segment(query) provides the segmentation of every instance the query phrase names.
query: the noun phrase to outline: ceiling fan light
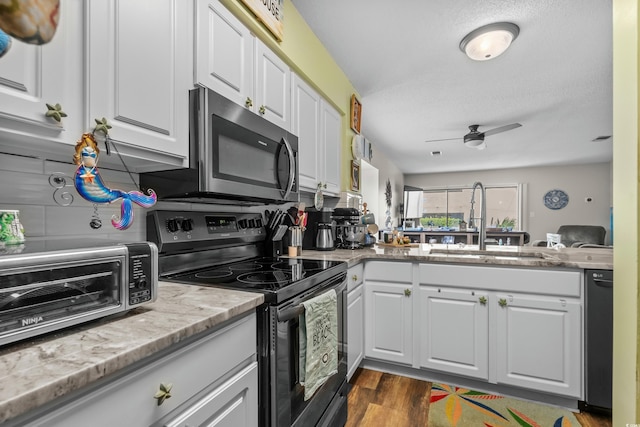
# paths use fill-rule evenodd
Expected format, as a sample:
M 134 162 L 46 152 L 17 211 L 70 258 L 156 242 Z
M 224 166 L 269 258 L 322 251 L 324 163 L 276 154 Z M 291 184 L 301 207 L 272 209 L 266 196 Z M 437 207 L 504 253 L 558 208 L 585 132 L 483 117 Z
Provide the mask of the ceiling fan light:
M 467 54 L 468 57 L 474 60 L 481 61 L 492 59 L 504 53 L 510 45 L 519 35 L 519 27 L 513 23 L 501 22 L 487 25 L 479 28 L 466 35 L 462 40 L 460 44 L 460 49 Z
M 482 149 L 486 148 L 486 145 L 484 139 L 478 138 L 473 139 L 469 138 L 471 139 L 465 139 L 464 144 L 468 147 L 473 148 Z

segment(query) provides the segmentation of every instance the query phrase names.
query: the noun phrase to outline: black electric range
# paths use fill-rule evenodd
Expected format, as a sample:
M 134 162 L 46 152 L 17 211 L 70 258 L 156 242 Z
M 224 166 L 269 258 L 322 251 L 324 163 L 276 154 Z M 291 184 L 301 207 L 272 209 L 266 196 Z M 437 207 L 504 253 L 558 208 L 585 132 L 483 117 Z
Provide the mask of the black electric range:
M 147 238 L 158 245 L 160 278 L 168 281 L 265 293 L 265 302 L 278 304 L 315 287 L 322 283 L 346 272 L 346 263 L 339 261 L 320 260 L 280 257 L 265 257 L 266 230 L 260 213 L 215 213 L 183 211 L 152 211 L 147 218 Z

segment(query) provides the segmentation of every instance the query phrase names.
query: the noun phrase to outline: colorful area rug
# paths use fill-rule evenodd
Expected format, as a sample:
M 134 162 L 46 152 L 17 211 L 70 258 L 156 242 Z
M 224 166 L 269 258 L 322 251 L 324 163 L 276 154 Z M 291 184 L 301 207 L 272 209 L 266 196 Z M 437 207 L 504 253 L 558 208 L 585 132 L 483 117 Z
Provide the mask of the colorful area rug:
M 538 404 L 522 400 L 505 397 L 442 384 L 433 383 L 429 407 L 428 427 L 502 427 L 511 426 L 534 427 L 580 427 L 579 423 L 571 411 L 557 407 Z

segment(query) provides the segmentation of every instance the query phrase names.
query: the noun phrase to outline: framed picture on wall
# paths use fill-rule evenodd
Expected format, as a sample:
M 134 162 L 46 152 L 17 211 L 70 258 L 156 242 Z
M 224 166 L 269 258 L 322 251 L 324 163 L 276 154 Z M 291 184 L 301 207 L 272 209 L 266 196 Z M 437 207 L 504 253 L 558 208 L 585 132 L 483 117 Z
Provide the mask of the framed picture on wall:
M 362 107 L 360 101 L 356 97 L 354 93 L 351 97 L 351 107 L 350 109 L 351 113 L 350 118 L 351 118 L 350 122 L 350 126 L 353 131 L 359 134 L 361 129 L 361 121 Z
M 354 161 L 352 159 L 351 164 L 351 170 L 352 168 L 351 177 L 351 190 L 355 191 L 359 191 L 360 189 L 360 165 Z

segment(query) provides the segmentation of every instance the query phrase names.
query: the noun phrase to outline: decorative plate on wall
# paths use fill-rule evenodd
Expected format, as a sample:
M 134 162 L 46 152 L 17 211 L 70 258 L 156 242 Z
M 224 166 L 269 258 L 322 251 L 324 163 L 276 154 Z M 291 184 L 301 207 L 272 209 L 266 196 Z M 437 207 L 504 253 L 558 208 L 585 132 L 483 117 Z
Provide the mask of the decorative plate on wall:
M 567 194 L 561 190 L 555 189 L 547 192 L 544 196 L 543 200 L 546 207 L 553 210 L 558 210 L 564 208 L 568 204 L 569 198 Z

